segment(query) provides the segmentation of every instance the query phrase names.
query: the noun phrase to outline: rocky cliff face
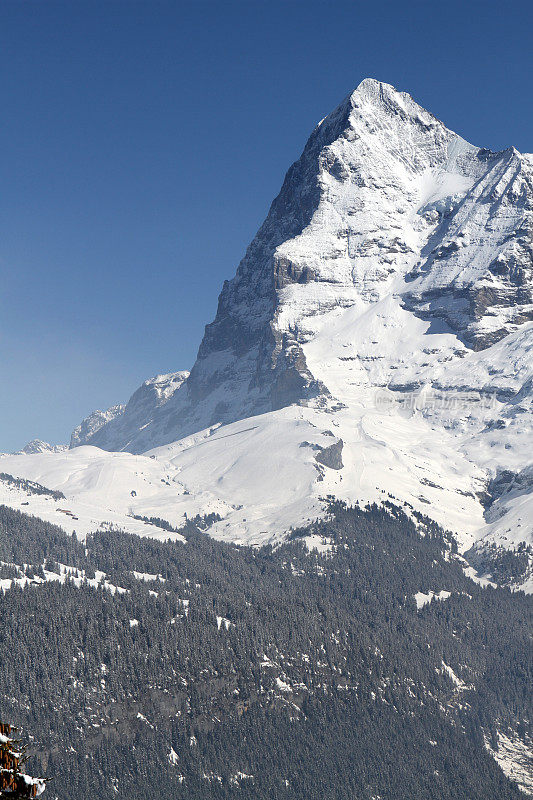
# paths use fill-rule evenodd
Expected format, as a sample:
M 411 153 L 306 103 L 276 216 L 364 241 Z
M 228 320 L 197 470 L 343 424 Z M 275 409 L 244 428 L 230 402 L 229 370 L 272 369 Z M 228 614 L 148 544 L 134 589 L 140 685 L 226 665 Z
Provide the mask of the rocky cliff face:
M 533 160 L 511 148 L 503 153 L 478 152 L 477 157 L 486 168 L 482 176 L 464 197 L 459 197 L 451 208 L 431 204 L 421 212 L 439 221 L 436 235 L 423 251 L 422 257 L 407 277 L 415 282 L 412 292 L 406 296 L 412 309 L 424 315 L 443 317 L 469 346 L 479 350 L 497 342 L 524 322 L 533 319 L 532 275 L 533 271 Z

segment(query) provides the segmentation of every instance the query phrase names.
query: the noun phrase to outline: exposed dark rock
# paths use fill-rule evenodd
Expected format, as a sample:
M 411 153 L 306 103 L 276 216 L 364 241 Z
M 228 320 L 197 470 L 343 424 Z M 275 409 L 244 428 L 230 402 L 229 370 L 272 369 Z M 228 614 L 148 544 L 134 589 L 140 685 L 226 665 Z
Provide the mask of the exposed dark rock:
M 327 447 L 320 450 L 315 456 L 315 460 L 321 464 L 332 469 L 339 470 L 343 468 L 342 454 L 343 444 L 343 440 L 339 439 L 338 441 Z

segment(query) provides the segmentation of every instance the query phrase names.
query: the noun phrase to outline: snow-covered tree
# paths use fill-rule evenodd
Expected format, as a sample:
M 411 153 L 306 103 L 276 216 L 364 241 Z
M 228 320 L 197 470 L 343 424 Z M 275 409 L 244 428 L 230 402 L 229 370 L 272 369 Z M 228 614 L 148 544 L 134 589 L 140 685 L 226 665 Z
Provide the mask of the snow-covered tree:
M 25 747 L 13 737 L 14 729 L 10 724 L 0 723 L 0 798 L 9 798 L 13 800 L 20 798 L 35 798 L 42 794 L 45 788 L 45 781 L 41 778 L 35 778 L 25 773 L 22 768 L 25 761 Z

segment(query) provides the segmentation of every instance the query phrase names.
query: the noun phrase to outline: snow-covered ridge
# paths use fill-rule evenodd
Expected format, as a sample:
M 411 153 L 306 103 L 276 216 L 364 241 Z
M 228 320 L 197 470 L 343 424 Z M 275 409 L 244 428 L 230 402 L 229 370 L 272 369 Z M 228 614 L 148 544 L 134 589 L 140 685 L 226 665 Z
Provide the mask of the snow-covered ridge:
M 70 447 L 76 447 L 88 443 L 97 434 L 100 429 L 104 427 L 109 423 L 123 415 L 125 408 L 125 404 L 117 404 L 104 411 L 96 410 L 87 417 L 76 427 L 72 433 L 70 441 Z
M 85 444 L 89 444 L 112 450 L 129 450 L 129 437 L 134 436 L 151 438 L 150 424 L 152 415 L 163 407 L 189 376 L 187 370 L 171 373 L 158 375 L 145 381 L 132 396 L 126 405 L 116 405 L 104 412 L 96 411 L 90 415 L 73 431 L 70 444 L 71 448 Z M 115 446 L 120 442 L 120 446 Z
M 23 447 L 21 452 L 29 455 L 34 454 L 48 452 L 54 452 L 56 453 L 63 452 L 67 449 L 66 445 L 53 445 L 38 439 L 34 439 Z

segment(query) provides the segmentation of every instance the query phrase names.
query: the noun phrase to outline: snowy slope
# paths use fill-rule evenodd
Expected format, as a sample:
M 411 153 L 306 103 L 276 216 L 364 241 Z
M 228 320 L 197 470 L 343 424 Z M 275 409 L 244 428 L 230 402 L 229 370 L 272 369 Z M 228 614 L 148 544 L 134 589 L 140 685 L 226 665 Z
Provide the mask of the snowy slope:
M 191 373 L 176 373 L 146 381 L 121 412 L 103 425 L 73 436 L 73 446 L 83 441 L 120 454 L 81 448 L 68 454 L 5 457 L 0 469 L 62 490 L 72 503 L 86 499 L 97 508 L 162 517 L 176 524 L 188 514 L 217 512 L 223 519 L 212 528 L 213 535 L 247 543 L 265 541 L 322 512 L 328 494 L 352 501 L 377 501 L 389 495 L 431 516 L 456 533 L 464 550 L 477 541 L 510 547 L 533 540 L 533 481 L 530 477 L 532 430 L 532 370 L 533 160 L 511 148 L 497 154 L 468 144 L 403 93 L 374 80 L 365 80 L 312 134 L 300 158 L 289 170 L 282 188 L 232 280 L 224 284 L 215 320 L 207 328 Z M 146 483 L 132 504 L 126 488 L 140 469 Z
M 153 499 L 160 502 L 160 496 L 180 494 L 179 484 L 170 487 L 167 465 L 145 457 L 119 453 L 108 453 L 92 447 L 85 446 L 58 454 L 46 453 L 31 455 L 17 454 L 0 458 L 0 502 L 61 526 L 70 533 L 74 531 L 81 536 L 98 529 L 113 526 L 130 532 L 166 539 L 170 535 L 156 527 L 134 519 L 131 514 L 143 515 L 143 509 L 150 506 Z M 48 494 L 34 492 L 23 487 L 19 488 L 4 475 L 24 478 L 50 490 L 60 492 L 65 496 L 57 499 Z
M 7 456 L 0 459 L 1 472 L 23 477 L 65 494 L 65 500 L 53 501 L 48 497 L 30 496 L 0 482 L 0 501 L 84 534 L 105 522 L 121 526 L 129 531 L 152 535 L 162 534 L 127 515 L 157 516 L 179 526 L 188 517 L 215 512 L 223 518 L 209 530 L 214 536 L 243 543 L 260 543 L 281 537 L 291 525 L 304 524 L 322 513 L 328 493 L 345 499 L 382 500 L 385 483 L 396 500 L 409 502 L 426 512 L 427 502 L 444 501 L 435 508 L 438 520 L 461 533 L 465 547 L 470 545 L 483 521 L 477 502 L 461 493 L 466 482 L 474 479 L 470 463 L 450 450 L 447 454 L 452 466 L 441 490 L 420 482 L 427 476 L 434 476 L 440 458 L 423 423 L 418 428 L 418 457 L 415 464 L 405 438 L 412 430 L 398 429 L 394 443 L 384 443 L 382 434 L 371 429 L 371 418 L 330 415 L 319 409 L 294 406 L 205 431 L 142 455 L 110 453 L 86 446 L 59 455 Z M 402 418 L 383 414 L 383 424 L 393 429 Z M 340 449 L 342 468 L 335 456 L 335 448 Z M 404 468 L 395 476 L 394 465 Z M 78 520 L 60 510 L 69 510 Z

